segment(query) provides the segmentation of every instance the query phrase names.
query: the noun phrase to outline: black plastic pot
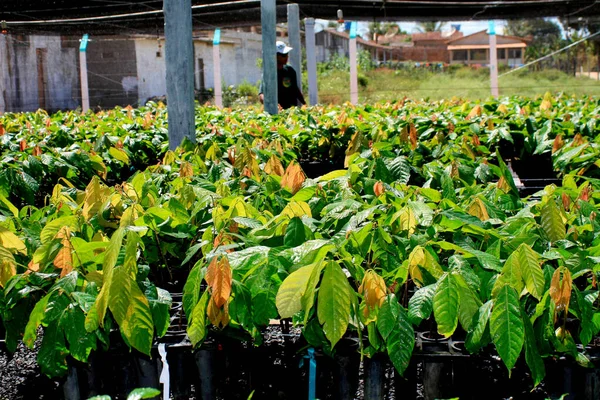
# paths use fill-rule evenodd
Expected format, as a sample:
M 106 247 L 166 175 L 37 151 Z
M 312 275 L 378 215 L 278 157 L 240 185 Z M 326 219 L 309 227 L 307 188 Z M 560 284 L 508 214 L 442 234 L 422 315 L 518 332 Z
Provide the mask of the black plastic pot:
M 379 400 L 384 398 L 385 393 L 384 389 L 386 361 L 386 355 L 379 353 L 370 358 L 364 358 L 363 362 L 364 374 L 364 400 Z

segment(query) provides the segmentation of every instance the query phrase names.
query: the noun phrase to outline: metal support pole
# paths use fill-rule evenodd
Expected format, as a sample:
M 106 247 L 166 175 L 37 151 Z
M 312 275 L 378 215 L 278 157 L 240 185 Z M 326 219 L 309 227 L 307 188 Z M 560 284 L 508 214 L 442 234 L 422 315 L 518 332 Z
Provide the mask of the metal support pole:
M 349 47 L 350 69 L 350 100 L 352 104 L 358 104 L 358 89 L 357 66 L 357 42 L 356 37 L 357 25 L 356 21 L 351 22 L 350 36 Z
M 499 96 L 498 79 L 498 71 L 497 48 L 497 39 L 495 29 L 495 25 L 494 21 L 489 21 L 489 46 L 490 64 L 489 66 L 490 70 L 491 88 L 491 92 L 492 96 L 496 98 Z
M 274 115 L 278 113 L 277 73 L 276 46 L 276 0 L 261 0 L 262 47 L 263 63 L 263 82 L 264 108 L 266 112 Z
M 216 29 L 214 33 L 213 41 L 213 45 L 214 81 L 215 105 L 220 108 L 224 107 L 223 106 L 222 95 L 221 70 L 220 47 L 220 39 L 221 33 L 220 29 Z
M 165 17 L 165 39 L 167 99 L 168 119 L 169 148 L 173 150 L 180 145 L 185 137 L 195 143 L 194 106 L 194 71 L 191 0 L 164 0 L 163 8 Z
M 88 74 L 87 76 L 87 59 L 86 55 L 87 51 L 87 47 L 89 40 L 89 34 L 84 34 L 80 42 L 80 82 L 81 86 L 82 106 L 82 110 L 85 114 L 90 108 L 89 101 Z
M 300 30 L 299 8 L 298 4 L 288 4 L 287 8 L 288 28 L 288 37 L 290 46 L 294 49 L 290 54 L 289 58 L 290 64 L 296 72 L 297 76 L 297 82 L 300 89 L 302 90 L 302 67 L 301 60 L 302 52 Z
M 315 22 L 314 18 L 305 18 L 305 36 L 306 44 L 307 66 L 309 93 L 309 105 L 316 105 L 318 101 L 317 70 L 315 36 Z

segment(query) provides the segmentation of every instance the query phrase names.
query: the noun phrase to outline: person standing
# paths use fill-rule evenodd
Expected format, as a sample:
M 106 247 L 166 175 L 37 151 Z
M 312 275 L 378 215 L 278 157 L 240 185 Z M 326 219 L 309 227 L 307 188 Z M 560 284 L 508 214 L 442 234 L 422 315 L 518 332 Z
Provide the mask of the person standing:
M 297 74 L 293 67 L 287 64 L 289 52 L 294 49 L 288 46 L 282 41 L 276 41 L 277 53 L 277 70 L 278 92 L 278 104 L 284 109 L 299 105 L 298 102 L 303 105 L 306 103 L 297 81 Z M 261 81 L 261 86 L 259 92 L 259 96 L 261 103 L 264 103 L 263 85 Z

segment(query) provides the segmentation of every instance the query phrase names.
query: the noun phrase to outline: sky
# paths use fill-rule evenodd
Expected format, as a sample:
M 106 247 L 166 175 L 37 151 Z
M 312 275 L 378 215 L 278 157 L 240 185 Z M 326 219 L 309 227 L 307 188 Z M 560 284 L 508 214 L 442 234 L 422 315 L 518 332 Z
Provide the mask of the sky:
M 450 30 L 452 25 L 460 25 L 460 29 L 464 34 L 465 36 L 482 30 L 488 29 L 488 21 L 447 21 L 443 28 L 444 31 Z M 415 22 L 399 22 L 400 28 L 405 31 L 412 33 L 416 31 L 417 23 Z M 368 32 L 368 22 L 359 22 L 358 27 L 358 34 L 362 36 L 366 39 L 366 35 Z M 502 34 L 504 26 L 506 25 L 506 21 L 502 20 L 495 21 L 497 35 L 498 34 Z M 323 27 L 327 27 L 328 21 L 324 20 L 315 21 Z

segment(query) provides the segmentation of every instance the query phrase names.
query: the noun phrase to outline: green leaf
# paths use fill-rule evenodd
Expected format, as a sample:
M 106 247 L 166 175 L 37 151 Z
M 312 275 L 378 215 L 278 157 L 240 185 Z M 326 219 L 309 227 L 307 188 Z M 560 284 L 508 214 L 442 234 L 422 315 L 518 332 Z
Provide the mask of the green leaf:
M 130 301 L 125 320 L 120 324 L 122 333 L 133 347 L 144 354 L 150 355 L 154 334 L 154 327 L 151 310 L 148 301 L 134 280 L 130 294 Z
M 110 148 L 109 149 L 109 154 L 116 159 L 127 165 L 129 164 L 129 158 L 127 154 L 123 150 L 115 148 L 116 147 L 112 147 Z
M 400 315 L 400 311 L 401 307 L 394 295 L 388 295 L 385 299 L 379 310 L 377 318 L 377 326 L 384 340 L 387 340 L 391 333 L 397 328 L 398 322 Z
M 317 312 L 319 322 L 323 325 L 323 332 L 331 343 L 332 349 L 346 331 L 350 320 L 351 304 L 351 289 L 346 276 L 337 262 L 331 261 L 327 264 L 319 289 Z
M 183 293 L 183 308 L 186 316 L 190 316 L 194 307 L 195 307 L 199 300 L 201 295 L 201 291 L 202 283 L 204 279 L 204 271 L 202 263 L 197 263 L 194 267 L 190 272 L 184 286 Z
M 43 245 L 48 242 L 54 238 L 58 232 L 63 226 L 67 226 L 73 231 L 79 231 L 78 217 L 74 216 L 68 216 L 64 217 L 61 217 L 51 221 L 44 226 L 40 234 L 40 239 Z
M 411 173 L 411 168 L 409 163 L 405 156 L 399 156 L 388 163 L 388 168 L 394 179 L 402 183 L 406 184 L 409 182 Z
M 538 253 L 533 250 L 529 245 L 522 243 L 517 250 L 517 254 L 523 278 L 527 289 L 531 295 L 539 301 L 544 293 L 545 280 L 543 271 L 540 266 Z
M 484 340 L 486 334 L 486 330 L 491 313 L 493 304 L 492 299 L 481 306 L 473 318 L 473 322 L 465 340 L 465 347 L 470 353 L 474 353 L 487 344 Z
M 206 336 L 207 332 L 206 325 L 206 311 L 208 303 L 209 297 L 208 291 L 206 291 L 195 306 L 189 318 L 189 324 L 187 329 L 187 333 L 194 348 L 199 343 L 203 341 Z
M 507 284 L 514 288 L 520 294 L 524 286 L 522 274 L 520 266 L 520 262 L 518 256 L 518 252 L 513 252 L 507 259 L 500 275 L 496 281 L 493 288 L 492 292 L 492 296 L 495 297 L 498 292 L 503 286 Z
M 459 322 L 466 332 L 470 329 L 474 316 L 477 312 L 482 304 L 481 301 L 477 295 L 466 282 L 462 276 L 456 273 L 453 273 L 455 279 L 458 284 L 460 292 L 459 315 Z
M 321 273 L 325 267 L 325 262 L 319 262 L 313 270 L 309 279 L 306 286 L 306 289 L 301 299 L 302 309 L 304 310 L 305 314 L 304 324 L 306 325 L 310 316 L 310 310 L 313 306 L 315 301 L 315 297 L 316 287 L 318 283 L 321 276 Z
M 459 292 L 459 288 L 454 276 L 446 272 L 437 283 L 436 292 L 434 296 L 433 305 L 434 316 L 438 327 L 438 333 L 447 337 L 449 337 L 455 330 L 458 324 Z
M 415 341 L 415 336 L 413 328 L 410 322 L 406 311 L 398 302 L 394 295 L 390 294 L 386 298 L 382 306 L 379 311 L 377 324 L 380 332 L 386 339 L 388 355 L 398 373 L 402 375 L 408 366 L 412 355 Z
M 544 362 L 538 350 L 535 333 L 531 322 L 525 310 L 521 306 L 521 313 L 523 322 L 525 338 L 525 358 L 531 372 L 535 387 L 539 385 L 545 376 L 545 367 Z
M 25 328 L 23 339 L 24 344 L 28 346 L 32 350 L 34 347 L 34 343 L 37 337 L 37 331 L 44 318 L 46 312 L 46 308 L 51 295 L 51 292 L 37 302 L 29 317 L 29 320 Z
M 53 377 L 61 376 L 65 374 L 67 370 L 67 363 L 66 358 L 69 353 L 65 343 L 65 338 L 58 326 L 58 324 L 52 324 L 44 330 L 44 335 L 40 349 L 37 356 L 37 360 L 42 372 L 47 375 Z
M 110 300 L 111 285 L 113 284 L 113 271 L 116 264 L 121 249 L 125 231 L 123 228 L 118 228 L 113 234 L 106 250 L 103 265 L 103 275 L 104 279 L 102 288 L 96 302 L 97 316 L 100 326 L 103 326 L 105 314 Z
M 150 399 L 161 395 L 161 391 L 157 389 L 153 388 L 136 388 L 128 395 L 127 400 L 133 400 Z
M 276 304 L 281 318 L 290 318 L 302 309 L 301 299 L 306 289 L 307 283 L 316 265 L 312 264 L 301 268 L 295 271 L 284 280 L 279 289 L 276 298 Z
M 549 198 L 547 202 L 542 206 L 541 215 L 541 226 L 548 239 L 552 242 L 564 239 L 566 235 L 566 228 L 559 208 L 553 198 Z
M 408 317 L 411 323 L 418 326 L 422 320 L 429 318 L 433 309 L 433 300 L 436 288 L 435 284 L 423 287 L 416 291 L 409 301 L 408 308 Z
M 524 339 L 524 329 L 519 302 L 519 296 L 516 290 L 508 285 L 504 285 L 498 292 L 494 300 L 494 305 L 491 316 L 490 325 L 490 330 L 492 335 L 492 339 L 500 356 L 508 369 L 510 377 L 512 369 L 522 350 Z
M 299 217 L 293 217 L 290 221 L 285 231 L 284 241 L 284 245 L 290 247 L 294 247 L 298 246 L 302 244 L 306 241 L 305 231 L 305 227 L 302 221 Z
M 63 330 L 69 345 L 69 350 L 72 357 L 81 362 L 87 362 L 89 356 L 92 350 L 96 350 L 96 335 L 86 332 L 84 327 L 85 321 L 85 316 L 80 307 L 70 307 L 63 315 L 61 319 L 60 324 Z

